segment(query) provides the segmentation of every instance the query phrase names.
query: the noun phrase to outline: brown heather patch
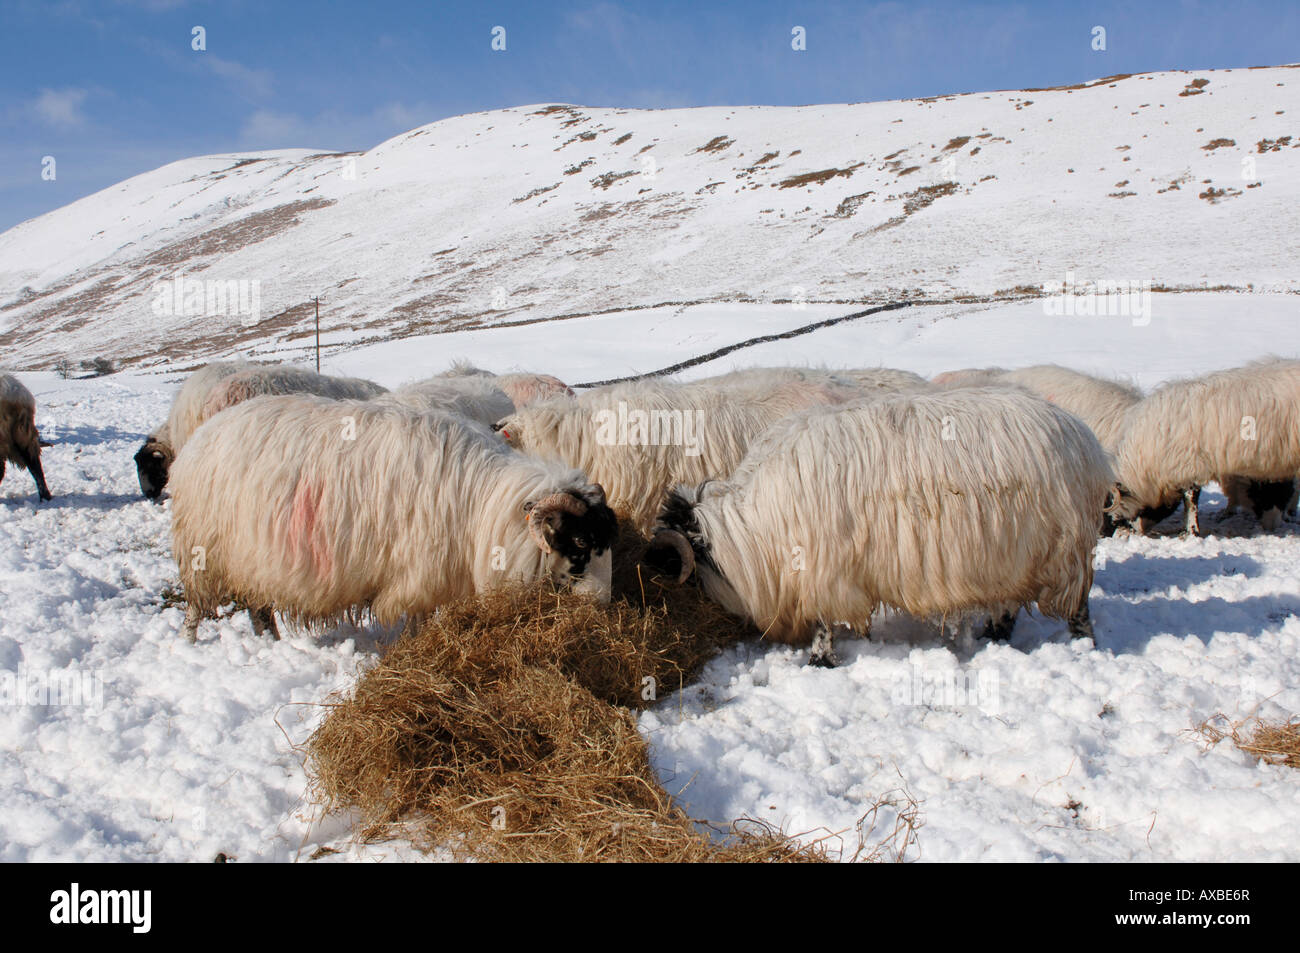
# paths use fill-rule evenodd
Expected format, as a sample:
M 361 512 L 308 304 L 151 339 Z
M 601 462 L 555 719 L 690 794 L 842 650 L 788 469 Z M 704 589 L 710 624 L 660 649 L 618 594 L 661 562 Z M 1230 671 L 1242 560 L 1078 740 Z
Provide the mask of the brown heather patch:
M 301 223 L 300 214 L 334 205 L 336 200 L 315 198 L 291 202 L 245 216 L 237 220 L 189 238 L 170 243 L 134 263 L 133 269 L 142 270 L 189 265 L 194 259 L 206 256 L 231 253 L 262 241 Z
M 1213 187 L 1199 193 L 1198 198 L 1206 200 L 1213 204 L 1217 204 L 1221 201 L 1235 197 L 1241 194 L 1241 191 L 1233 188 L 1220 189 Z
M 762 156 L 752 165 L 743 171 L 751 174 L 755 173 L 761 168 L 779 156 L 779 150 L 766 153 Z
M 560 151 L 572 143 L 582 141 L 591 141 L 597 138 L 597 132 L 589 130 L 578 134 L 566 140 L 552 151 Z M 582 122 L 586 121 L 585 117 L 580 117 L 561 124 L 567 126 L 577 122 Z
M 868 197 L 874 194 L 874 190 L 859 194 L 848 196 L 841 201 L 834 212 L 828 217 L 837 218 L 847 218 L 851 217 Z
M 541 187 L 535 189 L 523 196 L 513 199 L 511 203 L 521 203 L 558 188 L 560 183 L 558 182 L 549 186 Z
M 920 166 L 912 166 L 903 169 L 897 172 L 897 175 L 900 177 L 907 175 L 919 170 Z
M 735 143 L 733 139 L 723 135 L 712 138 L 708 143 L 694 150 L 690 154 L 705 152 L 719 152 L 724 150 Z
M 961 148 L 971 140 L 972 136 L 962 136 L 953 138 L 947 143 L 941 151 L 950 151 Z
M 1212 151 L 1219 148 L 1228 147 L 1232 147 L 1236 145 L 1235 140 L 1224 138 L 1218 138 L 1212 140 L 1200 148 L 1207 151 Z
M 1067 91 L 1080 90 L 1105 85 L 1112 86 L 1133 76 L 1131 73 L 1122 73 L 1109 76 L 1093 81 L 1069 85 L 1041 88 L 1029 88 L 1022 90 L 1000 90 L 996 92 L 1028 92 Z
M 617 146 L 622 144 L 628 141 L 632 138 L 633 133 L 627 133 L 613 140 L 613 145 Z
M 891 201 L 901 198 L 903 202 L 903 211 L 901 215 L 895 216 L 863 233 L 858 233 L 852 237 L 856 238 L 866 234 L 875 234 L 901 224 L 911 215 L 929 206 L 939 199 L 957 191 L 958 185 L 954 182 L 945 182 L 934 185 L 921 187 L 914 191 L 900 196 L 892 196 L 887 200 Z
M 1201 94 L 1205 86 L 1209 85 L 1209 79 L 1198 78 L 1191 81 L 1178 95 L 1181 97 L 1186 97 Z
M 859 162 L 842 169 L 828 169 L 792 176 L 777 183 L 778 187 L 782 189 L 800 187 L 815 184 L 822 184 L 836 177 L 850 177 L 856 169 L 862 167 L 865 163 Z
M 928 206 L 938 199 L 953 194 L 959 186 L 954 182 L 945 182 L 934 185 L 922 187 L 904 197 L 904 215 L 910 215 Z
M 636 169 L 617 173 L 613 172 L 603 174 L 590 180 L 593 188 L 599 187 L 603 190 L 607 190 L 611 185 L 620 180 L 637 174 Z
M 1275 140 L 1267 139 L 1261 139 L 1256 145 L 1258 153 L 1263 154 L 1269 152 L 1276 152 L 1287 146 L 1292 140 L 1292 136 L 1284 136 Z

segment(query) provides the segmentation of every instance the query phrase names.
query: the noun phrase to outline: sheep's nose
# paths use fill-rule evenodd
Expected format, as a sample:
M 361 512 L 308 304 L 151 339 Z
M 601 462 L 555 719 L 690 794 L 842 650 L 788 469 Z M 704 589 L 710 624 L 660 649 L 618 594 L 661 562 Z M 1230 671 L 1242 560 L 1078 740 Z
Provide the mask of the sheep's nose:
M 612 551 L 607 551 L 591 559 L 588 564 L 584 573 L 575 579 L 572 589 L 577 593 L 591 597 L 603 604 L 609 604 L 612 596 Z

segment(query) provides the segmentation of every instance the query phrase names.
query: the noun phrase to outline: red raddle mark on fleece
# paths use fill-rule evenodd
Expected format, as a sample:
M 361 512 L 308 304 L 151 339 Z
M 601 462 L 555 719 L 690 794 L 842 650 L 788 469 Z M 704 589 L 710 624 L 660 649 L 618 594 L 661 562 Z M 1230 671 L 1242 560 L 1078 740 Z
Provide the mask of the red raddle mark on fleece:
M 313 486 L 309 478 L 303 475 L 299 481 L 293 497 L 289 528 L 289 545 L 295 564 L 299 564 L 303 557 L 308 554 L 317 577 L 323 580 L 329 577 L 333 568 L 333 557 L 325 531 L 320 519 L 323 488 Z

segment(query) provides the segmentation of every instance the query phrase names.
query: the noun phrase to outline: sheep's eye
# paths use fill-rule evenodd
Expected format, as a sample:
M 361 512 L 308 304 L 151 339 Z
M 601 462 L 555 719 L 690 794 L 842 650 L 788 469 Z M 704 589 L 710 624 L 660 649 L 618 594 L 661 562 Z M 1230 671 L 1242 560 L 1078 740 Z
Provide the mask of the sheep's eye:
M 574 541 L 576 546 L 580 549 L 584 549 L 588 548 L 589 543 L 585 538 L 581 537 L 575 537 Z

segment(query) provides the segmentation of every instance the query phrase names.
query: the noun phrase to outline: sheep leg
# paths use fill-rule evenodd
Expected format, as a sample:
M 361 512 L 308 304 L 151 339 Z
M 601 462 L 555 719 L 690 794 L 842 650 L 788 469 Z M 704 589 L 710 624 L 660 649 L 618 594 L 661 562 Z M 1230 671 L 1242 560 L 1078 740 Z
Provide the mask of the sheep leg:
M 269 635 L 272 640 L 279 641 L 280 637 L 273 610 L 268 605 L 257 609 L 249 608 L 249 614 L 255 635 L 259 637 L 265 637 Z
M 992 641 L 1006 641 L 1010 639 L 1016 623 L 1017 617 L 1015 610 L 1001 613 L 998 617 L 991 616 L 986 625 L 983 633 L 983 637 Z
M 39 499 L 45 502 L 53 498 L 47 486 L 39 456 L 39 452 L 29 453 L 24 450 L 20 450 L 23 464 L 32 476 L 37 486 Z
M 182 631 L 182 635 L 192 644 L 197 642 L 197 629 L 202 615 L 194 604 L 188 604 L 186 610 Z
M 832 629 L 819 619 L 814 628 L 812 646 L 808 664 L 818 667 L 829 668 L 835 667 L 839 661 L 833 651 L 833 638 Z
M 1199 486 L 1183 490 L 1183 501 L 1185 513 L 1185 526 L 1183 536 L 1200 536 L 1198 517 L 1198 504 L 1201 490 Z
M 1068 627 L 1072 638 L 1094 638 L 1088 603 L 1085 601 L 1082 607 L 1068 619 Z

